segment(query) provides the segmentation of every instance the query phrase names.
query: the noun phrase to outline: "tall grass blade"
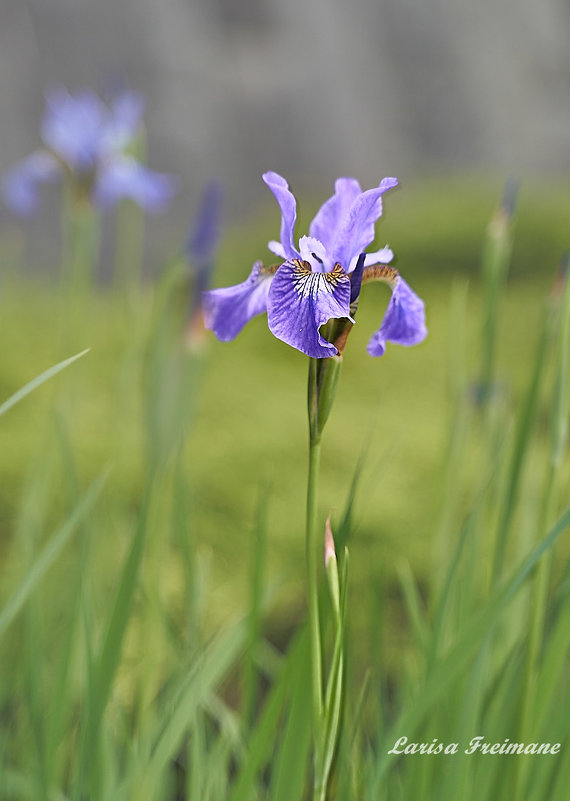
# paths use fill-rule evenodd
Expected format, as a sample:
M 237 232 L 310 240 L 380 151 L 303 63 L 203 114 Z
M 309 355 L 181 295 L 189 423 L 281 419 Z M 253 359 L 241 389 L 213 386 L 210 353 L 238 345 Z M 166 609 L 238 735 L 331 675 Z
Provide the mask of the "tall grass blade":
M 106 473 L 94 482 L 86 494 L 66 521 L 53 538 L 44 548 L 0 614 L 0 639 L 12 622 L 22 607 L 56 559 L 65 545 L 96 501 L 102 489 L 106 479 Z
M 287 721 L 273 766 L 270 795 L 271 801 L 302 801 L 308 771 L 309 753 L 311 738 L 311 700 L 310 685 L 307 681 L 307 676 L 310 669 L 308 643 L 306 639 L 299 652 L 291 682 L 291 698 Z
M 3 403 L 0 407 L 0 417 L 29 394 L 70 365 L 88 353 L 90 349 L 88 348 L 73 356 L 51 367 L 29 382 L 21 388 Z

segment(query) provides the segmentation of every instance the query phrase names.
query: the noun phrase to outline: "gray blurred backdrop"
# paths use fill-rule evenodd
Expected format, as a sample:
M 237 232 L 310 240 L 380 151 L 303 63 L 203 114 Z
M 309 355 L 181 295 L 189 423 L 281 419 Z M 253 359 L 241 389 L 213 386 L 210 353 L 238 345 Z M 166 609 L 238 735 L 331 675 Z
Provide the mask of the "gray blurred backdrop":
M 570 167 L 570 0 L 269 0 L 0 0 L 0 171 L 37 147 L 45 85 L 60 81 L 72 89 L 103 84 L 121 75 L 148 96 L 149 163 L 156 169 L 182 173 L 184 188 L 179 204 L 192 199 L 204 179 L 216 174 L 226 183 L 230 213 L 267 197 L 259 175 L 267 169 L 277 170 L 304 190 L 330 184 L 338 174 L 352 174 L 370 186 L 386 173 L 405 177 L 454 168 L 488 171 L 501 177 L 561 173 Z

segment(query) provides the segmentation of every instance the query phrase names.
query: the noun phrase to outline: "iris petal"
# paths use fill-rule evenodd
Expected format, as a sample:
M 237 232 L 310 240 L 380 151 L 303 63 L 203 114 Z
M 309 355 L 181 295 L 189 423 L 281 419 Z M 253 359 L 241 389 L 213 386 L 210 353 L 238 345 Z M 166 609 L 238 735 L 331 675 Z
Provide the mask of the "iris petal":
M 87 171 L 94 167 L 100 155 L 105 133 L 108 112 L 102 100 L 93 92 L 88 89 L 71 96 L 64 88 L 51 91 L 46 96 L 46 110 L 41 129 L 42 138 L 47 146 L 75 171 Z
M 2 188 L 4 200 L 9 208 L 17 214 L 24 216 L 30 216 L 36 211 L 39 203 L 39 184 L 56 179 L 60 172 L 60 167 L 55 158 L 46 151 L 39 150 L 33 153 L 25 160 L 15 165 L 6 175 L 3 181 Z
M 427 335 L 427 331 L 425 323 L 425 306 L 423 302 L 402 278 L 398 277 L 397 283 L 389 303 L 380 328 L 372 337 L 367 347 L 368 353 L 372 356 L 383 356 L 387 341 L 407 346 L 418 344 L 424 340 Z
M 109 104 L 108 120 L 103 140 L 103 144 L 105 152 L 115 152 L 127 146 L 137 135 L 141 126 L 146 105 L 144 96 L 137 91 L 126 90 L 115 96 Z
M 397 186 L 397 178 L 384 178 L 378 187 L 366 191 L 357 196 L 341 222 L 337 230 L 329 252 L 332 259 L 348 269 L 355 256 L 366 249 L 375 238 L 374 225 L 382 213 L 382 195 L 389 189 Z
M 261 262 L 256 262 L 248 278 L 240 284 L 224 288 L 202 292 L 204 321 L 206 328 L 212 330 L 220 341 L 229 341 L 234 339 L 251 319 L 267 310 L 267 298 L 273 275 L 264 269 Z
M 282 216 L 281 225 L 281 242 L 286 259 L 298 257 L 299 254 L 294 245 L 294 230 L 296 219 L 296 199 L 289 189 L 287 182 L 283 177 L 274 172 L 268 172 L 263 175 L 263 180 L 273 193 L 280 207 Z
M 337 230 L 343 220 L 347 215 L 356 197 L 361 194 L 361 187 L 357 180 L 352 178 L 342 177 L 335 182 L 335 193 L 322 205 L 311 223 L 309 230 L 310 236 L 320 240 L 327 250 L 331 248 Z
M 339 264 L 329 273 L 313 272 L 307 262 L 296 259 L 286 262 L 278 269 L 271 285 L 267 301 L 268 319 L 269 328 L 276 337 L 309 356 L 315 358 L 325 358 L 337 354 L 336 347 L 324 339 L 319 332 L 319 328 L 330 319 L 335 318 L 349 317 L 350 293 L 350 281 Z
M 105 207 L 115 206 L 121 199 L 131 199 L 147 211 L 159 212 L 164 210 L 176 192 L 176 182 L 174 177 L 166 174 L 157 173 L 131 158 L 125 157 L 116 157 L 109 162 L 98 172 L 94 192 L 96 201 Z
M 274 240 L 268 241 L 268 248 L 272 253 L 280 258 L 284 261 L 287 259 L 284 249 L 281 243 Z

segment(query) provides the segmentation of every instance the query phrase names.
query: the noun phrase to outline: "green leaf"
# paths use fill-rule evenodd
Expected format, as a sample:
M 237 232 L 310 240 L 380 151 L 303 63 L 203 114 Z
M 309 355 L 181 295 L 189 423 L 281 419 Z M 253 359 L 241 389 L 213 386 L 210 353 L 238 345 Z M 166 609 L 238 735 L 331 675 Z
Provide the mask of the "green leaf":
M 106 473 L 93 483 L 86 494 L 66 521 L 53 538 L 44 548 L 0 614 L 0 638 L 6 630 L 56 559 L 85 516 L 89 512 L 99 495 L 106 479 Z
M 307 679 L 310 670 L 308 642 L 305 637 L 295 667 L 291 685 L 291 700 L 287 722 L 275 760 L 270 795 L 271 801 L 301 801 L 306 780 L 311 736 L 311 686 Z
M 53 366 L 39 375 L 15 393 L 0 406 L 0 416 L 9 410 L 25 397 L 51 378 L 85 355 L 90 349 L 85 350 Z

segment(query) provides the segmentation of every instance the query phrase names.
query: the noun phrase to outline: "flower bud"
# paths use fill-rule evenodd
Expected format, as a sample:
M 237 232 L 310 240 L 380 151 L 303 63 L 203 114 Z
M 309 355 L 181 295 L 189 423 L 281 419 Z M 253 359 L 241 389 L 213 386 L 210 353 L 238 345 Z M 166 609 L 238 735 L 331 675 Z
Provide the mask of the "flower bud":
M 330 512 L 325 523 L 324 548 L 324 556 L 325 568 L 332 604 L 336 615 L 340 615 L 340 592 L 338 568 L 334 542 L 330 521 Z

